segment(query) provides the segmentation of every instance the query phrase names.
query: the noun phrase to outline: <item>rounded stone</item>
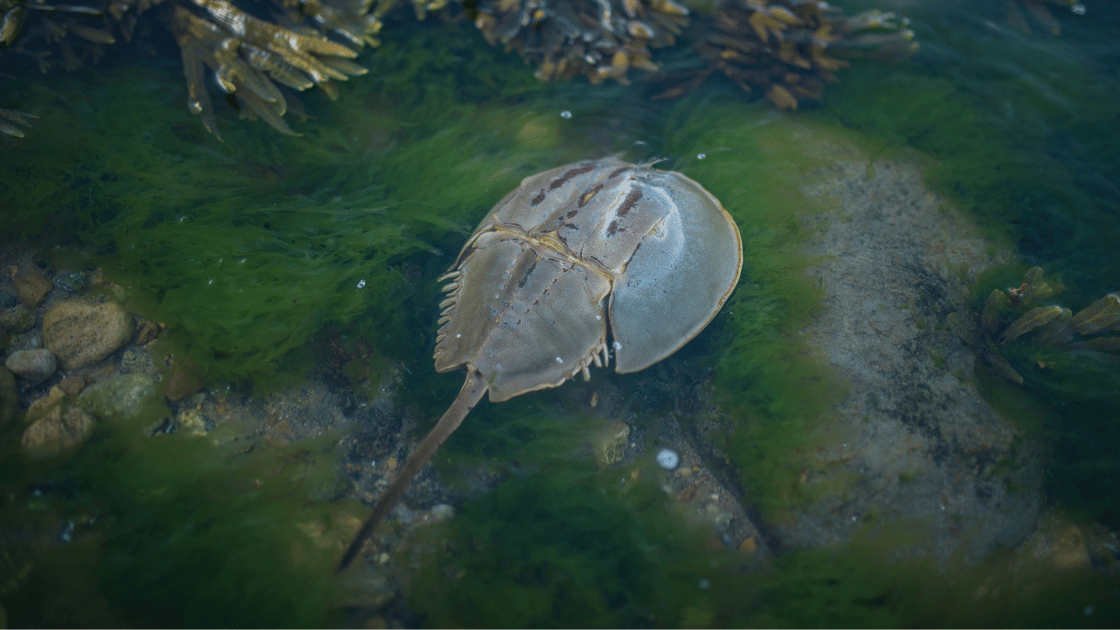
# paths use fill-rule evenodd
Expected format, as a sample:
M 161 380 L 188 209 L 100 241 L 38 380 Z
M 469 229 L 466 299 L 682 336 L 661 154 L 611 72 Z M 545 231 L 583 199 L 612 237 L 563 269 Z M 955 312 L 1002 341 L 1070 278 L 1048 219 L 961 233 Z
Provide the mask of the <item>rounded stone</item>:
M 54 353 L 65 369 L 70 370 L 92 365 L 100 361 L 129 341 L 133 332 L 133 318 L 127 311 L 114 302 L 101 303 L 79 299 L 59 301 L 51 306 L 44 315 L 42 328 L 45 347 Z
M 154 394 L 160 379 L 158 374 L 138 372 L 122 375 L 99 382 L 86 388 L 78 397 L 77 405 L 101 419 L 120 418 L 127 418 L 135 416 L 140 412 L 142 403 Z
M 26 380 L 31 385 L 36 385 L 47 379 L 55 372 L 57 365 L 54 355 L 48 350 L 43 348 L 28 350 L 20 350 L 12 353 L 5 362 L 5 367 L 13 373 Z
M 80 375 L 65 377 L 57 384 L 61 391 L 68 395 L 74 396 L 80 393 L 84 388 L 86 384 L 85 378 Z
M 201 389 L 202 381 L 192 361 L 184 355 L 181 359 L 176 359 L 169 378 L 165 393 L 168 400 L 172 402 L 176 402 L 196 393 Z
M 13 285 L 21 302 L 29 308 L 33 308 L 39 304 L 51 290 L 53 284 L 44 274 L 36 269 L 32 269 L 18 274 L 13 280 Z
M 60 453 L 74 448 L 85 442 L 95 430 L 95 423 L 92 416 L 78 407 L 71 406 L 64 411 L 58 406 L 28 427 L 24 432 L 21 442 L 24 448 L 35 455 L 48 455 Z
M 19 302 L 16 296 L 9 292 L 4 290 L 0 290 L 0 308 L 9 308 L 14 306 Z

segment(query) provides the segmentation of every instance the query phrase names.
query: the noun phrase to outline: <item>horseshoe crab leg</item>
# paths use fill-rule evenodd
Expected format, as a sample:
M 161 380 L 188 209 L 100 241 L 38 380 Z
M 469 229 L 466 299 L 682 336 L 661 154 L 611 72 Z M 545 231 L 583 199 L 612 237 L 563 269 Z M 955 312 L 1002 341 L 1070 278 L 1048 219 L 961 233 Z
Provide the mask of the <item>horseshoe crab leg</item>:
M 372 512 L 348 547 L 339 564 L 336 573 L 344 571 L 358 554 L 365 541 L 392 509 L 406 489 L 443 442 L 457 429 L 465 417 L 483 396 L 487 389 L 486 379 L 476 370 L 468 367 L 468 373 L 461 391 L 437 424 L 411 454 L 404 466 L 374 507 Z

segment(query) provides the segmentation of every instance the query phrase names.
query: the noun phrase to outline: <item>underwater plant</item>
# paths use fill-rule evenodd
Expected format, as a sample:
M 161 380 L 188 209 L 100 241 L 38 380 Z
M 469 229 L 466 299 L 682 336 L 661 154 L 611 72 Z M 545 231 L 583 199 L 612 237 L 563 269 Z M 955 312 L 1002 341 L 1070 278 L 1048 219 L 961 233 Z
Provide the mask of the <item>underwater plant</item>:
M 306 117 L 294 93 L 318 86 L 333 100 L 338 96 L 337 82 L 367 73 L 365 68 L 352 61 L 364 46 L 376 47 L 384 15 L 404 5 L 396 0 L 272 0 L 264 8 L 227 0 L 81 0 L 72 6 L 27 0 L 0 0 L 0 63 L 21 59 L 44 73 L 59 65 L 69 71 L 100 61 L 110 46 L 170 32 L 179 50 L 188 91 L 187 108 L 220 140 L 210 92 L 215 82 L 242 118 L 261 119 L 284 134 L 295 134 L 283 118 L 288 111 Z M 820 98 L 824 82 L 837 80 L 831 72 L 848 64 L 832 55 L 870 49 L 879 58 L 899 59 L 916 49 L 905 19 L 874 11 L 849 17 L 827 3 L 802 0 L 728 0 L 695 23 L 695 50 L 710 68 L 690 75 L 691 81 L 658 96 L 664 98 L 683 96 L 716 69 L 744 88 L 759 87 L 780 108 L 795 108 L 799 98 Z M 550 3 L 533 0 L 489 0 L 448 4 L 447 0 L 409 0 L 418 21 L 432 11 L 447 11 L 454 17 L 468 16 L 491 45 L 501 45 L 537 65 L 536 79 L 547 81 L 585 76 L 594 85 L 611 78 L 626 84 L 631 70 L 659 71 L 650 50 L 674 45 L 691 18 L 688 6 L 669 0 L 566 0 Z M 27 121 L 0 112 L 0 132 L 18 137 L 16 125 Z
M 201 116 L 204 126 L 220 140 L 203 70 L 208 67 L 215 82 L 226 92 L 228 101 L 239 109 L 243 118 L 261 118 L 283 133 L 293 133 L 282 118 L 294 100 L 284 96 L 284 87 L 300 91 L 317 85 L 332 98 L 338 97 L 334 83 L 365 73 L 365 69 L 350 61 L 364 45 L 378 45 L 379 15 L 394 4 L 389 0 L 371 11 L 371 2 L 363 0 L 276 0 L 272 3 L 273 21 L 258 18 L 226 0 L 89 0 L 87 4 L 59 5 L 21 0 L 0 1 L 0 59 L 23 56 L 31 59 L 39 70 L 45 73 L 55 65 L 50 57 L 57 49 L 64 69 L 71 70 L 100 61 L 108 46 L 156 31 L 170 31 L 180 50 L 189 93 L 188 111 Z M 331 34 L 346 41 L 345 45 L 327 38 Z
M 37 118 L 36 115 L 15 110 L 4 109 L 0 109 L 0 133 L 20 138 L 24 137 L 24 132 L 19 127 L 30 127 L 29 118 Z
M 524 58 L 537 64 L 536 77 L 541 80 L 568 79 L 584 74 L 592 83 L 600 83 L 609 77 L 628 84 L 627 73 L 630 68 L 657 70 L 658 66 L 650 60 L 650 47 L 672 46 L 682 27 L 688 24 L 689 9 L 670 0 L 574 0 L 567 2 L 544 3 L 538 0 L 493 0 L 480 3 L 475 23 L 491 45 L 502 44 L 507 50 L 514 49 Z
M 914 52 L 918 46 L 905 18 L 899 18 L 890 12 L 870 11 L 847 17 L 839 9 L 822 2 L 799 0 L 782 0 L 767 3 L 763 0 L 727 0 L 713 12 L 714 27 L 695 44 L 696 50 L 710 67 L 689 89 L 699 85 L 713 70 L 717 70 L 748 92 L 757 87 L 780 109 L 796 109 L 800 98 L 822 99 L 824 83 L 839 81 L 832 72 L 850 64 L 837 56 L 863 52 L 885 60 L 899 60 Z M 658 97 L 676 97 L 681 88 L 673 88 Z
M 1082 352 L 1120 352 L 1120 337 L 1100 334 L 1120 330 L 1120 293 L 1109 293 L 1075 314 L 1072 310 L 1055 304 L 1037 305 L 1063 292 L 1064 287 L 1059 280 L 1045 281 L 1042 268 L 1034 267 L 1025 272 L 1020 286 L 1008 288 L 1006 292 L 997 288 L 991 291 L 980 314 L 978 326 L 970 343 L 977 348 L 980 357 L 1003 377 L 1018 384 L 1023 384 L 1023 378 L 1004 357 L 1001 349 L 1031 332 L 1030 344 L 1037 348 L 1059 353 Z M 1051 362 L 1039 355 L 1033 361 L 1041 368 L 1051 367 Z

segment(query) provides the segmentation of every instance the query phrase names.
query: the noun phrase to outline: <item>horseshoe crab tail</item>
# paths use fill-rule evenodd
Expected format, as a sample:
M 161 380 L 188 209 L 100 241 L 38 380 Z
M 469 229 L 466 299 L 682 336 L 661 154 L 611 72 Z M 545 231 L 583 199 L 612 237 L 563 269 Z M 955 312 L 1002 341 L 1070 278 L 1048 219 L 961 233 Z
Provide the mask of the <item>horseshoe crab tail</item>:
M 345 570 L 358 554 L 365 541 L 387 515 L 413 480 L 439 447 L 458 427 L 464 418 L 483 396 L 487 389 L 486 379 L 476 369 L 468 368 L 466 380 L 460 392 L 436 425 L 412 453 L 398 475 L 373 508 L 372 512 L 346 550 L 336 570 L 336 574 Z

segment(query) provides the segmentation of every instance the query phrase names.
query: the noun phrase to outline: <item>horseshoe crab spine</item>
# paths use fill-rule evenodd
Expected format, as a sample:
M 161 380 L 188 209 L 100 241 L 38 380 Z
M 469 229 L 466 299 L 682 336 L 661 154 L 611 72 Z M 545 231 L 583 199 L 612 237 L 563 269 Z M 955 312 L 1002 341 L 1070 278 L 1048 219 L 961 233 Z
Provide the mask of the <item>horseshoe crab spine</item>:
M 464 418 L 479 401 L 487 390 L 487 382 L 477 370 L 469 370 L 464 385 L 455 400 L 436 425 L 411 454 L 404 466 L 374 507 L 372 513 L 362 526 L 340 560 L 336 573 L 340 573 L 346 569 L 358 555 L 364 543 L 388 514 L 420 471 L 450 434 L 456 430 Z

